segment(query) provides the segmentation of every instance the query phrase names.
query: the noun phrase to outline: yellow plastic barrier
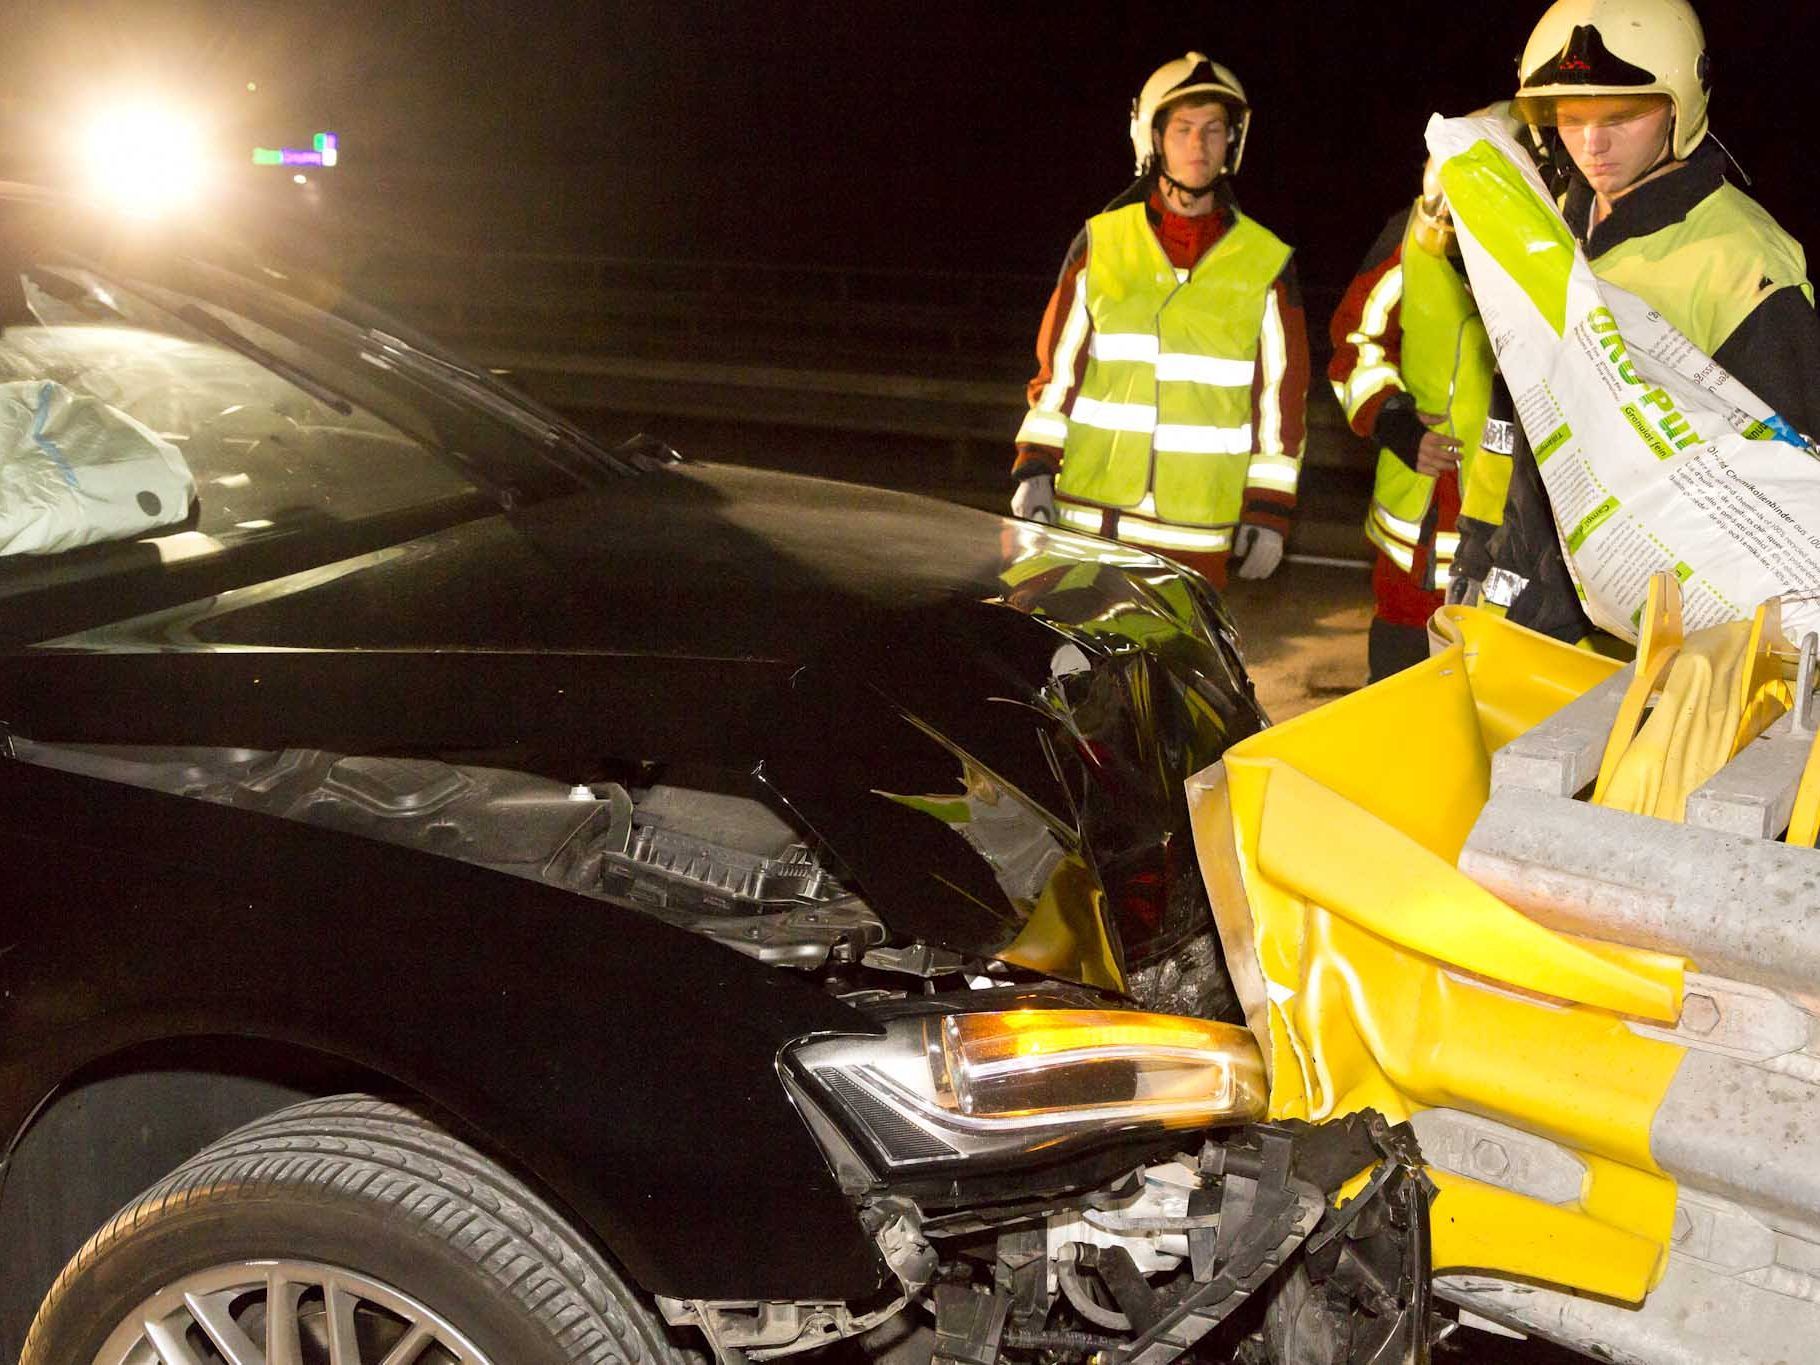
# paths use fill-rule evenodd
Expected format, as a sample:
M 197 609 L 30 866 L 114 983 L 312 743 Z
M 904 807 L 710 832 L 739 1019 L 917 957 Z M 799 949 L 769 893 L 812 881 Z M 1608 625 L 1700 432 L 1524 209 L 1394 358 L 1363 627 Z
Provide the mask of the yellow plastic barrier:
M 1272 1116 L 1322 1121 L 1373 1106 L 1395 1123 L 1426 1106 L 1465 1110 L 1550 1138 L 1579 1154 L 1588 1171 L 1578 1202 L 1562 1208 L 1441 1174 L 1433 1221 L 1435 1265 L 1541 1279 L 1617 1299 L 1639 1301 L 1663 1269 L 1676 1188 L 1649 1155 L 1649 1126 L 1685 1050 L 1631 1032 L 1626 1017 L 1666 1022 L 1679 1016 L 1685 963 L 1659 954 L 1552 933 L 1496 900 L 1452 866 L 1486 797 L 1491 749 L 1550 715 L 1620 665 L 1533 634 L 1479 609 L 1445 608 L 1432 627 L 1453 642 L 1429 662 L 1241 742 L 1224 757 L 1224 781 L 1190 782 L 1197 845 L 1210 886 L 1229 876 L 1232 858 L 1248 904 L 1251 962 L 1234 964 L 1234 979 L 1260 981 L 1268 1006 L 1250 1018 L 1263 1023 Z
M 1620 661 L 1553 640 L 1508 622 L 1498 610 L 1452 606 L 1438 610 L 1429 627 L 1431 641 L 1444 646 L 1458 644 L 1472 689 L 1472 699 L 1485 749 L 1492 752 L 1625 666 Z

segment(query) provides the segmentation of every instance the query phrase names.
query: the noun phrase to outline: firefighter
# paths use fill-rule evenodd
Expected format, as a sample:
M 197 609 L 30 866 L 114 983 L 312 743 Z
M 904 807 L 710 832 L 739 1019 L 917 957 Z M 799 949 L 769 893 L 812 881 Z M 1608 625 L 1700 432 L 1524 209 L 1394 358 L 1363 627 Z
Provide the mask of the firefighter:
M 1223 587 L 1228 559 L 1236 555 L 1240 577 L 1263 578 L 1276 570 L 1291 523 L 1303 448 L 1308 361 L 1303 312 L 1287 245 L 1239 209 L 1231 189 L 1250 131 L 1251 107 L 1234 73 L 1196 51 L 1158 67 L 1133 104 L 1129 127 L 1139 178 L 1112 206 L 1086 223 L 1068 253 L 1038 335 L 1039 370 L 1029 387 L 1030 408 L 1017 437 L 1015 513 L 1143 546 L 1187 564 Z
M 1430 167 L 1415 206 L 1392 217 L 1342 300 L 1331 322 L 1333 349 L 1328 376 L 1351 427 L 1379 447 L 1365 534 L 1377 550 L 1373 570 L 1375 608 L 1368 639 L 1369 677 L 1374 682 L 1428 657 L 1427 621 L 1446 599 L 1452 578 L 1476 584 L 1489 570 L 1488 538 L 1502 517 L 1514 430 L 1490 343 L 1469 292 L 1447 208 Z
M 1515 113 L 1559 148 L 1558 167 L 1568 178 L 1560 209 L 1598 277 L 1638 295 L 1797 429 L 1811 438 L 1820 433 L 1820 330 L 1802 248 L 1758 204 L 1727 180 L 1727 154 L 1708 130 L 1709 61 L 1701 25 L 1686 0 L 1558 0 L 1539 21 L 1522 55 Z M 1505 523 L 1495 540 L 1486 598 L 1509 608 L 1510 620 L 1568 641 L 1584 640 L 1592 630 L 1580 610 L 1534 459 L 1520 454 L 1514 463 Z

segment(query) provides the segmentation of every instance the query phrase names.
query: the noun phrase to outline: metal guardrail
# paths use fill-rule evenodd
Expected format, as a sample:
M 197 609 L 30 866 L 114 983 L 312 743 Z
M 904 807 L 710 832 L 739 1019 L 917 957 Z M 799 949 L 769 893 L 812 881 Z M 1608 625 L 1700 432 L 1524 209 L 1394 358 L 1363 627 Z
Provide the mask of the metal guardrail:
M 1035 328 L 1053 281 L 1035 275 L 627 257 L 539 252 L 458 253 L 396 250 L 369 256 L 358 276 L 361 291 L 433 333 L 447 337 L 555 407 L 578 412 L 617 411 L 980 442 L 1008 449 L 1022 417 Z M 1330 468 L 1364 468 L 1370 457 L 1347 431 L 1318 365 L 1310 392 L 1310 464 Z
M 628 288 L 740 298 L 777 298 L 835 303 L 924 301 L 948 306 L 994 307 L 1011 298 L 1040 307 L 1053 284 L 1053 277 L 1011 272 L 960 272 L 872 266 L 830 266 L 737 260 L 638 257 L 533 251 L 466 252 L 382 249 L 370 255 L 363 273 L 383 278 L 422 278 L 446 284 L 450 267 L 471 268 L 484 261 L 487 275 L 540 281 L 557 287 L 606 290 Z
M 397 252 L 370 257 L 358 273 L 360 290 L 431 331 L 454 339 L 556 351 L 654 355 L 699 354 L 703 348 L 722 361 L 811 363 L 823 368 L 875 368 L 955 376 L 1011 377 L 1028 368 L 1031 337 L 1051 283 L 1035 276 L 954 274 L 864 267 L 825 268 L 738 261 L 696 261 L 510 252 L 485 255 Z
M 360 291 L 450 338 L 522 339 L 525 348 L 554 350 L 577 331 L 601 338 L 605 350 L 644 339 L 655 348 L 681 337 L 712 336 L 717 360 L 757 359 L 745 351 L 768 349 L 788 354 L 814 347 L 867 354 L 888 371 L 921 373 L 903 360 L 933 353 L 944 373 L 963 363 L 975 378 L 1028 377 L 1037 323 L 1054 278 L 1007 272 L 963 272 L 865 266 L 834 266 L 537 252 L 381 249 L 367 256 L 356 274 Z M 1313 290 L 1307 297 L 1316 359 L 1326 359 L 1325 319 L 1338 294 Z

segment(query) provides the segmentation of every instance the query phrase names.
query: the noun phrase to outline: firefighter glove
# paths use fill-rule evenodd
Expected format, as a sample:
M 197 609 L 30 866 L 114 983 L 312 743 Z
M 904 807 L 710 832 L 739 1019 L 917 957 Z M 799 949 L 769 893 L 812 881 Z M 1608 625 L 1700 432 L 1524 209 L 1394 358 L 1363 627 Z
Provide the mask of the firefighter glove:
M 1272 575 L 1282 560 L 1285 544 L 1283 535 L 1274 529 L 1255 525 L 1241 525 L 1235 539 L 1235 550 L 1239 560 L 1237 571 L 1238 577 L 1246 579 L 1264 579 Z
M 1056 521 L 1056 508 L 1054 490 L 1054 476 L 1047 474 L 1034 474 L 1020 481 L 1011 501 L 1011 510 L 1014 516 L 1038 522 L 1052 524 Z

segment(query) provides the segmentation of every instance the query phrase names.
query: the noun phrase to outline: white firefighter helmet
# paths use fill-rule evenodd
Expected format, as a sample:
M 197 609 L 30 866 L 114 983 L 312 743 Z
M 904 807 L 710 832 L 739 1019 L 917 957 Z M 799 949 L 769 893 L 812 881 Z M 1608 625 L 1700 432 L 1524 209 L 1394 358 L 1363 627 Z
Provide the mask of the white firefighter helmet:
M 1250 124 L 1250 107 L 1242 85 L 1229 69 L 1192 50 L 1180 58 L 1164 63 L 1146 80 L 1131 109 L 1130 134 L 1138 175 L 1146 172 L 1156 154 L 1153 136 L 1156 119 L 1168 105 L 1188 96 L 1201 95 L 1215 98 L 1225 105 L 1233 129 L 1225 173 L 1237 174 Z
M 1556 99 L 1573 97 L 1661 95 L 1668 97 L 1674 111 L 1673 158 L 1684 159 L 1707 133 L 1709 66 L 1702 26 L 1687 0 L 1556 0 L 1534 28 L 1520 61 L 1516 111 L 1531 126 L 1552 126 Z

